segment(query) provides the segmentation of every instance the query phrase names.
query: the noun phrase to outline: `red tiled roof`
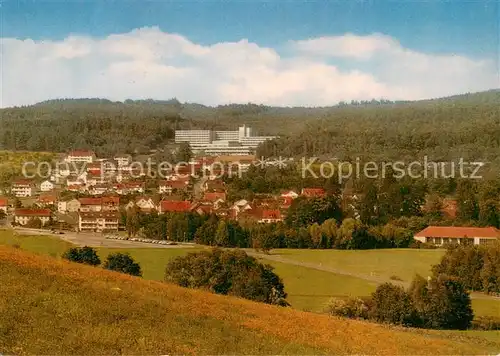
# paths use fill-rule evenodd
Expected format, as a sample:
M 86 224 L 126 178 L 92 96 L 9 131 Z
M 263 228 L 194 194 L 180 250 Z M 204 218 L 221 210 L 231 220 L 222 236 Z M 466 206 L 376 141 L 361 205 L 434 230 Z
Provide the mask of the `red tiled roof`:
M 162 212 L 186 212 L 190 211 L 191 207 L 191 203 L 188 201 L 161 201 L 160 203 L 160 207 Z
M 101 205 L 102 203 L 102 199 L 100 198 L 81 198 L 79 199 L 78 199 L 81 205 Z
M 15 213 L 14 211 L 15 216 L 33 216 L 46 217 L 50 217 L 52 212 L 48 209 L 15 209 Z
M 38 201 L 41 202 L 55 202 L 57 199 L 58 198 L 54 195 L 48 194 L 43 194 L 39 196 Z
M 225 201 L 226 199 L 226 193 L 224 192 L 206 192 L 204 195 L 203 200 L 208 201 L 212 201 L 212 202 L 217 200 L 220 199 Z
M 77 157 L 82 157 L 93 156 L 95 155 L 93 151 L 81 150 L 76 150 L 71 152 L 70 152 L 68 156 Z
M 320 188 L 303 188 L 301 194 L 305 196 L 311 197 L 315 197 L 324 196 L 325 194 L 325 193 L 324 189 Z
M 479 228 L 481 227 L 450 227 L 434 226 L 430 226 L 414 235 L 417 237 L 435 237 L 458 238 L 462 238 L 466 237 L 471 238 L 475 237 L 488 238 L 500 238 L 500 230 L 493 227 Z
M 13 185 L 25 186 L 29 186 L 33 184 L 33 181 L 31 180 L 24 179 L 20 179 L 13 182 Z
M 275 209 L 263 209 L 261 213 L 261 218 L 264 219 L 281 219 L 281 213 L 279 210 Z
M 182 189 L 186 188 L 188 184 L 188 180 L 180 179 L 179 180 L 163 181 L 162 180 L 159 184 L 159 187 L 169 187 L 173 189 Z
M 0 207 L 3 207 L 8 206 L 8 199 L 6 198 L 0 198 Z
M 102 197 L 101 200 L 102 204 L 110 204 L 119 205 L 120 201 L 120 197 L 112 196 L 108 196 L 106 197 Z

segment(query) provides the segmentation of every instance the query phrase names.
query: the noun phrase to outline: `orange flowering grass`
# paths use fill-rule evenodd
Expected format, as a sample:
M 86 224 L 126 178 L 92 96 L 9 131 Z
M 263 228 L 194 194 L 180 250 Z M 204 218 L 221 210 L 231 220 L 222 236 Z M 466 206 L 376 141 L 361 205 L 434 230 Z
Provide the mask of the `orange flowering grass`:
M 267 305 L 232 297 L 216 295 L 205 291 L 186 289 L 173 285 L 139 278 L 30 253 L 0 245 L 0 353 L 5 354 L 372 354 L 420 354 L 482 354 L 494 352 L 493 346 L 471 337 L 447 338 L 444 333 L 405 329 L 337 318 Z

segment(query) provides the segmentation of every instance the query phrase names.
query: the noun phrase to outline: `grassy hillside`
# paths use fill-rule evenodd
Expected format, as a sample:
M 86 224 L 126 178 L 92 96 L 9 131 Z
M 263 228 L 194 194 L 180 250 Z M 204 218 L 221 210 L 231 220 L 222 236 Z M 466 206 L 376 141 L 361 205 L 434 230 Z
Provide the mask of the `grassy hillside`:
M 393 275 L 403 277 L 408 283 L 416 272 L 426 276 L 432 264 L 438 262 L 443 250 L 377 250 L 355 251 L 323 250 L 273 250 L 270 257 L 278 255 L 292 261 L 318 264 L 325 267 L 330 267 L 362 275 L 368 275 L 375 270 L 377 276 L 389 278 Z M 258 258 L 264 263 L 268 263 L 275 267 L 276 273 L 283 278 L 288 296 L 288 300 L 294 309 L 316 312 L 324 312 L 325 306 L 332 297 L 361 296 L 368 296 L 376 289 L 376 283 L 363 279 L 319 270 L 312 268 L 273 261 L 263 258 Z M 100 247 L 96 250 L 103 261 L 109 253 L 118 252 L 129 252 L 134 259 L 140 263 L 145 279 L 163 281 L 165 267 L 172 258 L 200 250 L 191 248 L 183 249 L 133 248 L 124 249 L 106 248 Z M 39 254 L 57 257 L 73 245 L 54 236 L 37 236 L 15 235 L 9 230 L 0 230 L 0 245 L 18 245 L 21 249 Z M 477 298 L 472 301 L 475 316 L 500 315 L 500 300 Z
M 129 276 L 29 253 L 6 246 L 0 246 L 0 273 L 2 280 L 0 293 L 0 352 L 10 354 L 169 354 L 173 353 L 198 354 L 242 353 L 247 354 L 360 354 L 483 354 L 495 351 L 495 344 L 463 335 L 453 336 L 438 332 L 419 333 L 363 322 L 344 320 L 260 304 L 235 298 L 220 296 Z

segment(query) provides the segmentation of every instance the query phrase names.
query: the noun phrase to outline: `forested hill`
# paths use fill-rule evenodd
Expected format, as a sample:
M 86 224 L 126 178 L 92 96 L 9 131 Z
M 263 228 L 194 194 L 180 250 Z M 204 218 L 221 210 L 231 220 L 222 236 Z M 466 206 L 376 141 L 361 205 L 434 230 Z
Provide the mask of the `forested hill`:
M 76 148 L 91 148 L 101 155 L 136 151 L 141 152 L 156 148 L 162 148 L 171 141 L 175 128 L 196 128 L 233 129 L 244 123 L 252 126 L 261 134 L 279 134 L 282 138 L 261 147 L 259 154 L 292 156 L 329 154 L 341 158 L 356 156 L 399 157 L 427 154 L 436 159 L 446 160 L 458 156 L 493 161 L 497 160 L 500 149 L 500 90 L 460 95 L 447 98 L 410 102 L 375 101 L 342 103 L 335 106 L 319 108 L 283 108 L 252 104 L 237 104 L 212 107 L 191 103 L 181 103 L 175 99 L 162 101 L 154 100 L 129 100 L 118 102 L 98 98 L 50 100 L 30 106 L 0 110 L 0 149 L 15 150 L 56 151 L 60 152 Z

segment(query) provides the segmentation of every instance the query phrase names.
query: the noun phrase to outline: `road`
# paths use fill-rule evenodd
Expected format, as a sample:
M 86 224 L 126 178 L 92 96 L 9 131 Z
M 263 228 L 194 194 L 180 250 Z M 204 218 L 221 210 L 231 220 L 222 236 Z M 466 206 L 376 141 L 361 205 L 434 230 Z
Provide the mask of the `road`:
M 180 243 L 176 245 L 165 245 L 146 243 L 133 241 L 123 240 L 106 239 L 102 234 L 97 233 L 67 232 L 61 235 L 53 235 L 54 236 L 78 246 L 102 247 L 109 248 L 191 248 L 196 246 L 193 244 L 186 244 Z M 32 229 L 24 228 L 15 228 L 14 230 L 17 234 L 26 235 L 52 235 L 47 230 Z

